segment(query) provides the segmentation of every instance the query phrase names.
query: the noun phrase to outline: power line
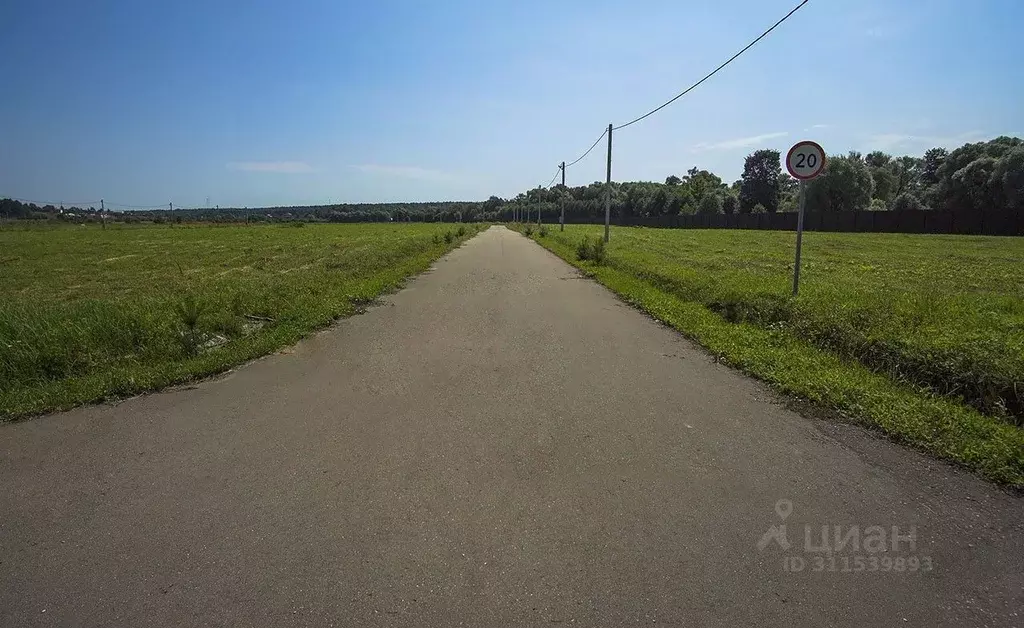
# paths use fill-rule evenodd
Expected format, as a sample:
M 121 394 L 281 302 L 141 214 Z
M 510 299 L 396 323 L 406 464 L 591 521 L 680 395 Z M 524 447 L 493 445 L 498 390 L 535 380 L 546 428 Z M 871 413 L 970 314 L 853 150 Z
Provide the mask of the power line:
M 129 204 L 124 204 L 112 202 L 107 201 L 107 205 L 126 208 L 131 209 L 159 209 L 167 206 L 167 204 L 156 205 L 152 206 L 145 206 Z
M 669 105 L 688 93 L 721 70 L 765 37 L 790 17 L 798 10 L 804 6 L 809 0 L 804 0 L 768 29 L 738 52 L 711 72 L 679 94 L 658 107 L 639 117 L 629 122 L 613 128 L 613 130 L 617 130 L 627 127 L 640 121 L 646 118 Z
M 559 167 L 555 174 L 552 178 L 550 182 L 545 186 L 543 187 L 547 188 L 550 188 L 551 186 L 558 177 L 561 172 L 561 168 Z
M 44 206 L 51 205 L 56 206 L 60 205 L 79 206 L 97 205 L 101 202 L 99 200 L 93 201 L 77 201 L 73 202 L 63 201 L 55 202 L 34 200 L 14 197 L 8 197 L 0 196 L 0 199 L 5 198 L 20 202 Z
M 588 155 L 598 144 L 605 136 L 607 133 L 607 128 L 595 141 L 591 147 L 578 158 L 570 163 L 569 163 L 564 167 L 569 167 L 574 165 L 580 161 Z

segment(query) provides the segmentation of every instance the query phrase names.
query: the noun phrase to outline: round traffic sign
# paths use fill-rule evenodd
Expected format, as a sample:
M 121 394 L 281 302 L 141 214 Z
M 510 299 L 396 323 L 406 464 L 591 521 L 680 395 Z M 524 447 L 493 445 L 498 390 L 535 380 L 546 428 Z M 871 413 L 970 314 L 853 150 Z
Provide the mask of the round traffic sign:
M 801 180 L 808 180 L 817 177 L 823 170 L 826 160 L 825 152 L 820 145 L 812 141 L 801 141 L 794 145 L 787 154 L 786 163 L 788 172 L 794 177 Z

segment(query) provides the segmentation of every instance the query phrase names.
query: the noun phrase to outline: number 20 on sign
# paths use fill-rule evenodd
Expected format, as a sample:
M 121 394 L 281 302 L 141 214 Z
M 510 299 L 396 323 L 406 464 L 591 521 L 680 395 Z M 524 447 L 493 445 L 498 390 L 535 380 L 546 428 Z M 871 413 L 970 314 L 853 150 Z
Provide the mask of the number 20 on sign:
M 799 180 L 799 204 L 796 248 L 792 296 L 797 296 L 799 289 L 802 238 L 806 200 L 806 194 L 805 185 L 807 181 L 816 177 L 823 171 L 826 161 L 826 156 L 821 146 L 815 142 L 809 141 L 801 141 L 794 145 L 787 154 L 786 161 L 787 169 L 790 175 Z

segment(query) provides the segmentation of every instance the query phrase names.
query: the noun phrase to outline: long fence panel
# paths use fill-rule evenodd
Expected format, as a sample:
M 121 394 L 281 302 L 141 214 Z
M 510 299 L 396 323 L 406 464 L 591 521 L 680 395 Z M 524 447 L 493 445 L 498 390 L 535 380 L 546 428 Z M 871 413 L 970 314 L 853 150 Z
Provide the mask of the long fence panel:
M 1024 211 L 994 209 L 981 211 L 969 210 L 938 211 L 922 210 L 835 212 L 807 212 L 804 227 L 806 231 L 915 233 L 1012 236 L 1024 236 Z M 794 231 L 797 226 L 797 215 L 794 211 L 773 214 L 689 215 L 661 216 L 620 216 L 613 221 L 618 225 L 669 228 L 780 230 Z M 600 218 L 567 216 L 567 222 L 582 223 L 601 223 Z

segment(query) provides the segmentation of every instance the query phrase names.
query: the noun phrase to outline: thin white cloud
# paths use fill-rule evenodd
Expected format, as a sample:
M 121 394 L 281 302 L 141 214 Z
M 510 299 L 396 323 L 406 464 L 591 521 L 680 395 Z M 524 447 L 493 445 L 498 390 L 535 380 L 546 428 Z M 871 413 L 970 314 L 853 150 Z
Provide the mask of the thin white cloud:
M 465 178 L 459 174 L 414 166 L 408 166 L 377 164 L 359 164 L 350 167 L 367 174 L 391 176 L 423 181 L 448 183 L 461 181 Z
M 287 173 L 305 173 L 313 170 L 309 164 L 299 161 L 252 161 L 248 162 L 229 162 L 226 167 L 231 170 L 254 172 Z
M 806 132 L 821 131 L 834 127 L 830 124 L 815 124 L 810 126 L 803 129 L 803 132 L 808 133 Z
M 924 148 L 938 147 L 955 148 L 965 143 L 984 140 L 990 135 L 978 130 L 974 130 L 955 135 L 945 136 L 918 135 L 902 133 L 892 133 L 876 134 L 869 137 L 867 141 L 869 149 L 888 151 L 897 149 Z
M 724 150 L 753 147 L 761 144 L 769 140 L 787 136 L 789 132 L 775 132 L 765 134 L 710 143 L 706 142 L 702 142 L 693 146 L 692 150 L 698 152 L 717 150 Z

